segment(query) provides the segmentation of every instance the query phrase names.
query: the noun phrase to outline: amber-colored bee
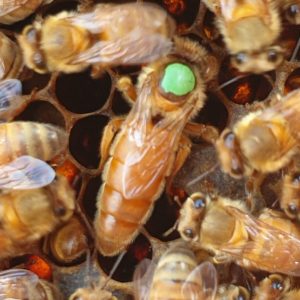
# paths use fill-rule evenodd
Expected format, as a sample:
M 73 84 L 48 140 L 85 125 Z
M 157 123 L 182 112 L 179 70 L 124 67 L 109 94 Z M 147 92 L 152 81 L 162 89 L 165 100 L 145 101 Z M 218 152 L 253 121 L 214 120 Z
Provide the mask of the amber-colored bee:
M 25 28 L 19 40 L 23 52 L 26 65 L 37 72 L 42 73 L 57 71 L 68 73 L 79 72 L 93 64 L 95 73 L 109 66 L 140 64 L 147 63 L 167 54 L 171 50 L 172 44 L 170 38 L 175 30 L 175 23 L 161 7 L 148 3 L 130 3 L 117 5 L 111 4 L 97 4 L 91 12 L 79 14 L 75 12 L 63 12 L 55 16 L 50 16 L 43 21 L 34 24 Z
M 219 263 L 223 262 L 234 261 L 241 266 L 252 269 L 259 269 L 271 272 L 278 272 L 294 276 L 300 276 L 300 232 L 298 226 L 285 217 L 283 213 L 268 209 L 264 209 L 257 218 L 250 215 L 247 210 L 244 203 L 239 201 L 235 201 L 221 197 L 217 197 L 213 200 L 209 195 L 205 196 L 201 193 L 196 193 L 190 196 L 182 207 L 179 220 L 178 229 L 183 239 L 191 242 L 196 246 L 215 253 L 214 260 Z
M 226 285 L 228 284 L 223 284 L 218 287 L 218 288 L 215 300 L 250 300 L 250 294 L 248 290 L 241 286 L 236 286 L 232 284 Z
M 188 132 L 200 135 L 212 134 L 211 139 L 216 138 L 218 134 L 215 128 L 199 124 L 186 124 L 200 110 L 204 103 L 205 98 L 204 89 L 204 81 L 209 75 L 211 57 L 199 44 L 186 39 L 177 38 L 175 42 L 178 54 L 170 55 L 151 64 L 144 68 L 140 76 L 137 92 L 128 77 L 122 79 L 119 83 L 128 98 L 138 96 L 131 111 L 123 123 L 121 118 L 112 120 L 110 124 L 105 128 L 101 146 L 101 166 L 106 162 L 102 176 L 104 182 L 97 197 L 98 211 L 95 220 L 95 226 L 99 250 L 103 255 L 110 256 L 118 254 L 136 237 L 140 229 L 150 216 L 155 202 L 161 194 L 167 180 L 169 182 L 182 165 L 190 150 L 191 143 L 187 137 L 182 134 L 185 128 Z M 111 146 L 111 142 L 118 126 L 120 129 Z
M 54 0 L 1 0 L 0 19 L 0 23 L 3 24 L 11 24 L 19 21 L 24 19 L 31 14 L 34 13 L 37 8 L 42 5 L 47 4 L 53 1 Z
M 209 262 L 204 262 L 199 265 L 193 252 L 183 244 L 179 244 L 167 250 L 162 256 L 158 262 L 157 265 L 149 260 L 142 261 L 135 271 L 134 276 L 134 284 L 135 300 L 147 300 L 170 299 L 184 300 L 188 299 L 201 300 L 211 300 L 215 299 L 217 288 L 217 273 L 215 267 Z
M 74 216 L 65 224 L 52 233 L 50 235 L 45 243 L 45 248 L 50 248 L 51 253 L 56 260 L 62 263 L 69 263 L 74 261 L 82 257 L 88 250 L 88 239 L 87 230 L 78 218 Z
M 283 61 L 284 57 L 284 50 L 277 44 L 282 28 L 279 5 L 276 0 L 204 0 L 204 2 L 211 11 L 216 15 L 217 19 L 216 25 L 223 36 L 226 45 L 232 57 L 232 64 L 243 72 L 250 72 L 259 73 L 272 70 L 279 66 Z
M 27 270 L 19 269 L 12 269 L 0 272 L 0 299 L 3 300 L 16 299 L 23 300 L 21 299 L 36 300 L 63 300 L 63 297 L 53 284 L 44 280 L 39 279 L 35 274 Z
M 297 291 L 295 291 L 291 294 L 290 288 L 291 286 L 291 281 L 289 277 L 283 277 L 282 275 L 278 274 L 273 274 L 260 281 L 259 285 L 255 288 L 254 295 L 252 299 L 255 300 L 297 300 L 300 295 L 299 291 L 298 293 L 298 297 L 289 297 Z
M 56 180 L 46 187 L 37 189 L 23 190 L 7 191 L 0 193 L 0 218 L 1 222 L 0 235 L 0 258 L 4 258 L 24 253 L 32 243 L 49 233 L 60 224 L 68 220 L 72 216 L 75 205 L 75 193 L 69 185 L 66 179 L 59 175 Z
M 4 33 L 0 32 L 0 80 L 6 79 L 9 78 L 18 78 L 18 77 L 22 70 L 23 66 L 23 60 L 21 51 L 16 43 L 9 38 Z
M 249 176 L 255 171 L 262 173 L 274 172 L 286 166 L 298 150 L 300 124 L 298 121 L 300 114 L 300 89 L 292 92 L 272 106 L 262 110 L 250 113 L 235 124 L 233 130 L 225 129 L 219 138 L 216 143 L 216 147 L 223 171 L 236 178 L 240 178 L 243 176 Z

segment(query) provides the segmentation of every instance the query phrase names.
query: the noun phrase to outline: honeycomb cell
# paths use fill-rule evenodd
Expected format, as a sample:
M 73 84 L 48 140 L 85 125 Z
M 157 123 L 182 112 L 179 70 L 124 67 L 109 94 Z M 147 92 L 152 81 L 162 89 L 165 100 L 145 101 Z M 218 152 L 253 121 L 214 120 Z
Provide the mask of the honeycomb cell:
M 296 26 L 287 26 L 289 27 L 285 27 L 281 35 L 281 37 L 280 42 L 285 51 L 285 52 L 286 57 L 289 61 L 291 58 L 293 54 L 296 58 L 298 52 L 295 48 L 297 44 L 297 42 L 299 38 L 299 29 L 298 27 L 298 31 Z M 293 52 L 296 51 L 296 53 Z
M 16 120 L 30 121 L 34 121 L 44 123 L 48 123 L 59 126 L 64 128 L 65 126 L 65 121 L 63 115 L 51 104 L 45 101 L 36 101 L 31 103 L 30 103 L 26 109 L 20 114 L 16 117 Z
M 241 78 L 229 85 L 223 88 L 223 92 L 228 98 L 228 99 L 237 104 L 242 104 L 251 103 L 255 101 L 261 101 L 267 98 L 272 89 L 272 85 L 264 76 L 260 75 L 250 75 L 245 77 Z
M 75 11 L 79 3 L 79 1 L 69 0 L 64 0 L 60 1 L 55 1 L 46 6 L 45 6 L 40 9 L 40 12 L 43 18 L 44 18 L 50 15 L 55 15 L 61 12 L 62 11 Z
M 151 235 L 163 241 L 168 241 L 173 240 L 179 238 L 178 234 L 175 230 L 169 234 L 163 235 L 173 226 L 177 219 L 179 215 L 179 208 L 177 204 L 169 197 L 164 192 L 161 197 L 156 201 L 154 209 L 150 218 L 146 224 L 145 228 Z
M 218 30 L 215 25 L 215 15 L 211 12 L 208 10 L 207 10 L 204 17 L 203 24 L 200 28 L 201 31 L 204 36 L 210 41 L 214 41 L 219 43 L 222 44 L 222 38 Z
M 100 176 L 99 176 L 90 180 L 88 183 L 82 199 L 82 204 L 84 211 L 89 219 L 92 221 L 94 220 L 95 214 L 97 210 L 96 203 L 96 198 L 100 187 L 102 183 Z
M 71 74 L 62 74 L 57 78 L 56 85 L 56 94 L 59 100 L 68 110 L 72 112 L 81 114 L 96 111 L 103 107 L 107 100 L 111 90 L 111 79 L 109 74 L 105 73 L 98 79 L 93 79 L 90 75 L 90 69 L 83 72 Z
M 135 268 L 144 258 L 152 259 L 152 248 L 150 243 L 146 237 L 140 234 L 135 240 L 129 247 L 126 253 L 122 259 L 116 270 L 112 276 L 113 279 L 122 282 L 131 282 Z M 105 257 L 99 254 L 98 255 L 98 262 L 102 270 L 107 274 L 109 274 L 119 256 L 109 257 Z
M 293 90 L 300 88 L 300 68 L 295 70 L 288 76 L 288 77 L 285 83 L 284 92 L 286 94 Z
M 40 90 L 46 87 L 50 79 L 50 75 L 48 74 L 40 74 L 33 72 L 32 72 L 30 76 L 24 80 L 22 82 L 22 86 L 23 94 L 25 95 L 29 95 L 34 90 Z
M 103 130 L 105 126 L 108 122 L 108 117 L 100 115 L 102 116 L 93 116 L 84 118 L 79 120 L 74 126 L 71 131 L 69 143 L 70 147 L 70 151 L 74 158 L 82 165 L 87 168 L 93 169 L 98 167 L 99 161 L 100 160 L 99 153 L 99 146 Z
M 131 108 L 127 100 L 126 101 L 120 92 L 116 90 L 114 93 L 112 101 L 112 108 L 113 112 L 117 115 L 123 115 L 127 114 L 130 110 Z
M 218 128 L 220 132 L 226 127 L 228 119 L 228 113 L 226 108 L 224 105 L 216 95 L 209 93 L 207 95 L 207 99 L 204 106 L 200 111 L 196 117 L 194 118 L 194 122 L 210 125 L 214 126 Z

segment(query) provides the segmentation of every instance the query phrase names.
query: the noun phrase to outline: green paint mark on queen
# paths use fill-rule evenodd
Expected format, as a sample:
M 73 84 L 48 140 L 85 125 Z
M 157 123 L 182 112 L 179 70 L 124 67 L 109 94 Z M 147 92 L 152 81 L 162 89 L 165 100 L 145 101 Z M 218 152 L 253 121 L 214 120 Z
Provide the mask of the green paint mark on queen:
M 187 94 L 195 88 L 196 80 L 195 76 L 193 72 L 190 67 L 184 64 L 180 63 L 173 63 L 168 65 L 165 69 L 164 75 L 161 81 L 161 87 L 165 93 L 171 93 L 177 96 L 182 96 Z

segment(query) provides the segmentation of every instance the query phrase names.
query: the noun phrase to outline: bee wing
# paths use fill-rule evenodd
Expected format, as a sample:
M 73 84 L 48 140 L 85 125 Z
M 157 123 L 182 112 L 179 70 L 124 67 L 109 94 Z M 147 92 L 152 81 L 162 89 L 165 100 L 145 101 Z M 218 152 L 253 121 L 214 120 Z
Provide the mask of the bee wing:
M 182 294 L 184 295 L 184 299 L 202 299 L 211 300 L 215 299 L 217 288 L 217 273 L 215 268 L 213 264 L 209 262 L 204 262 L 198 266 L 190 273 L 182 287 Z
M 5 165 L 1 165 L 0 170 L 0 188 L 7 189 L 19 189 L 17 190 L 39 188 L 47 185 L 51 183 L 54 179 L 56 175 L 55 171 L 46 163 L 43 161 L 30 156 L 22 156 L 17 158 L 13 161 Z
M 25 103 L 21 96 L 22 94 L 22 85 L 20 81 L 16 79 L 7 79 L 5 80 L 0 82 L 0 120 L 6 121 L 10 121 L 18 110 L 22 107 Z
M 8 14 L 13 11 L 20 8 L 28 2 L 28 0 L 1 0 L 0 9 L 0 16 L 4 16 L 4 15 Z
M 263 269 L 269 272 L 278 272 L 293 276 L 300 276 L 300 240 L 296 237 L 286 232 L 276 228 L 234 207 L 226 207 L 227 211 L 239 220 L 240 220 L 249 235 L 249 241 L 244 245 L 240 246 L 232 245 L 228 245 L 225 247 L 220 247 L 220 250 L 230 254 L 240 260 L 246 259 L 253 263 L 253 265 L 260 269 Z
M 148 298 L 152 281 L 155 269 L 156 269 L 156 263 L 155 263 L 149 259 L 145 259 L 139 263 L 134 272 L 133 279 L 134 292 L 135 300 L 148 300 Z
M 233 22 L 240 19 L 252 16 L 258 16 L 263 15 L 269 11 L 268 4 L 269 0 L 220 0 L 220 6 L 217 10 L 227 22 Z
M 1 271 L 0 274 L 0 300 L 6 300 L 13 299 L 11 300 L 22 299 L 28 298 L 29 294 L 29 290 L 34 288 L 37 284 L 39 280 L 37 276 L 33 273 L 29 271 L 21 269 L 9 269 L 11 270 Z M 36 300 L 40 300 L 39 296 Z M 32 299 L 34 298 L 29 298 Z
M 121 190 L 124 197 L 128 199 L 144 197 L 153 186 L 157 186 L 157 182 L 161 182 L 166 175 L 171 166 L 172 158 L 174 158 L 174 148 L 177 149 L 180 137 L 188 116 L 193 107 L 183 108 L 180 114 L 177 118 L 164 118 L 153 124 L 151 115 L 152 109 L 153 97 L 155 97 L 153 82 L 151 77 L 156 75 L 148 75 L 140 90 L 137 100 L 122 126 L 122 134 L 126 135 L 126 141 L 124 147 L 131 150 L 127 151 L 124 150 L 122 171 Z
M 77 56 L 73 63 L 88 63 L 92 64 L 99 63 L 116 65 L 123 64 L 142 64 L 151 62 L 166 54 L 172 49 L 172 41 L 162 35 L 153 33 L 142 29 L 137 28 L 136 30 L 130 32 L 124 37 L 110 41 L 99 41 L 86 51 Z

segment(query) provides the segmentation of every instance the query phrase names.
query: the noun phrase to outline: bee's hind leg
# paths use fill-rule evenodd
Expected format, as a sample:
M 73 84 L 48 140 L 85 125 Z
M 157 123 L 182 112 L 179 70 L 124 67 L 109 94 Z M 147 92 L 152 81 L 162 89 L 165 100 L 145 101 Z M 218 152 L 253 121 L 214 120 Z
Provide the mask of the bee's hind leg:
M 208 125 L 192 122 L 188 122 L 185 127 L 184 130 L 184 132 L 188 135 L 195 136 L 199 137 L 205 141 L 212 144 L 215 144 L 215 142 L 219 136 L 219 132 L 218 131 L 214 126 Z

